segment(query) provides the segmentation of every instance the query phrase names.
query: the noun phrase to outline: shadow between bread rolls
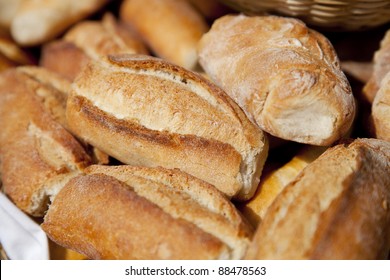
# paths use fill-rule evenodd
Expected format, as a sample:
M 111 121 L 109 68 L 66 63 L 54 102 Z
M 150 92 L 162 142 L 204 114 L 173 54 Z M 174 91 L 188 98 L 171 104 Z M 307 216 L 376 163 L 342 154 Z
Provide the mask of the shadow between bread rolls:
M 69 125 L 73 133 L 85 141 L 124 163 L 138 166 L 178 168 L 215 186 L 229 197 L 244 201 L 252 196 L 259 182 L 259 178 L 268 152 L 268 144 L 262 131 L 251 122 L 237 105 L 220 89 L 198 74 L 160 59 L 143 55 L 112 55 L 89 63 L 74 81 L 68 100 L 66 112 Z

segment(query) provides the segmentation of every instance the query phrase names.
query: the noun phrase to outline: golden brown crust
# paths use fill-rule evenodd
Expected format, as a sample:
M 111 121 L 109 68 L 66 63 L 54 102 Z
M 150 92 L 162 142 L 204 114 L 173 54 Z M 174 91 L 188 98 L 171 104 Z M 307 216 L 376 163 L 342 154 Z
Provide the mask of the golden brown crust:
M 61 74 L 72 81 L 91 59 L 99 59 L 103 55 L 128 53 L 129 54 L 138 53 L 147 54 L 146 48 L 136 35 L 122 24 L 116 21 L 113 15 L 106 13 L 101 21 L 82 21 L 73 26 L 64 36 L 61 40 L 48 43 L 43 46 L 40 65 Z
M 248 259 L 370 259 L 387 258 L 389 250 L 390 192 L 390 142 L 374 139 L 358 139 L 349 144 L 340 144 L 328 150 L 301 172 L 299 176 L 282 191 L 270 208 L 258 229 L 246 257 Z
M 126 56 L 112 56 L 105 61 L 96 61 L 85 68 L 74 84 L 73 90 L 68 101 L 67 116 L 73 132 L 81 138 L 121 161 L 128 164 L 150 166 L 163 166 L 169 168 L 179 168 L 214 185 L 229 196 L 245 199 L 252 195 L 257 185 L 267 152 L 267 145 L 263 134 L 247 119 L 242 111 L 219 89 L 200 76 L 182 68 L 158 59 L 145 56 L 130 55 Z
M 1 173 L 5 192 L 15 203 L 18 207 L 30 214 L 38 216 L 42 215 L 46 208 L 48 196 L 56 191 L 66 181 L 89 163 L 89 157 L 74 137 L 61 126 L 58 121 L 64 121 L 65 109 L 60 105 L 65 103 L 58 91 L 59 90 L 39 82 L 20 69 L 14 69 L 3 73 L 0 78 L 0 117 L 1 126 L 0 141 Z
M 200 259 L 241 258 L 249 242 L 251 231 L 228 200 L 212 186 L 177 170 L 168 170 L 161 168 L 146 168 L 126 166 L 92 166 L 85 170 L 89 175 L 77 177 L 68 183 L 56 197 L 47 214 L 42 227 L 52 239 L 61 245 L 78 251 L 94 259 Z
M 243 109 L 254 122 L 267 132 L 280 138 L 315 145 L 329 145 L 346 134 L 352 124 L 355 113 L 355 106 L 349 83 L 340 68 L 338 59 L 332 46 L 324 36 L 308 28 L 300 20 L 271 16 L 261 16 L 227 15 L 215 21 L 210 31 L 203 36 L 199 44 L 199 53 L 200 63 L 213 80 L 225 90 Z
M 41 55 L 39 65 L 51 71 L 59 74 L 70 81 L 73 81 L 80 71 L 90 60 L 88 56 L 80 49 L 71 42 L 67 42 L 63 40 L 57 40 L 46 44 L 42 45 Z
M 372 103 L 378 90 L 379 90 L 381 83 L 383 79 L 390 70 L 390 30 L 388 30 L 383 38 L 380 43 L 380 48 L 375 52 L 373 60 L 373 65 L 374 63 L 372 74 L 369 80 L 363 89 L 364 97 L 371 103 Z
M 307 146 L 302 149 L 289 161 L 281 167 L 273 169 L 269 172 L 263 174 L 255 194 L 250 200 L 242 203 L 239 208 L 245 217 L 250 221 L 253 226 L 257 227 L 266 214 L 268 209 L 279 193 L 291 182 L 295 179 L 302 170 L 324 152 L 328 147 Z
M 390 70 L 387 75 L 382 79 L 381 85 L 374 99 L 372 106 L 372 119 L 374 128 L 374 132 L 376 137 L 390 142 Z
M 62 1 L 50 0 L 36 0 L 34 1 L 23 1 L 17 11 L 11 23 L 11 33 L 16 42 L 21 45 L 28 46 L 32 46 L 41 44 L 50 40 L 61 34 L 64 30 L 76 22 L 90 15 L 95 12 L 108 2 L 108 0 L 85 0 L 81 1 L 75 0 Z
M 193 69 L 197 63 L 196 45 L 203 34 L 209 29 L 203 17 L 186 1 L 166 0 L 124 0 L 120 9 L 120 18 L 129 25 L 133 26 L 156 55 L 162 58 L 189 69 Z

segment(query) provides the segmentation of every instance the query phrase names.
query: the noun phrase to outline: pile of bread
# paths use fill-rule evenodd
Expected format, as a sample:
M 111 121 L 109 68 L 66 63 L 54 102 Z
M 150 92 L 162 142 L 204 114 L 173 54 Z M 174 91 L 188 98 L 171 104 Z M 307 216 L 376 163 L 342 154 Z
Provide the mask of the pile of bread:
M 55 243 L 93 259 L 387 259 L 390 247 L 390 31 L 383 39 L 374 57 L 372 76 L 363 90 L 372 104 L 372 113 L 368 118 L 370 137 L 354 137 L 359 112 L 355 94 L 341 68 L 337 53 L 327 38 L 297 19 L 268 15 L 243 15 L 230 10 L 215 1 L 163 0 L 83 1 L 29 0 L 0 0 L 2 33 L 0 48 L 0 171 L 3 190 L 12 201 L 29 216 L 42 217 L 42 228 Z M 283 160 L 276 168 L 270 160 L 272 154 Z M 25 52 L 32 49 L 40 53 L 35 56 Z M 285 153 L 285 147 L 293 147 L 293 153 Z

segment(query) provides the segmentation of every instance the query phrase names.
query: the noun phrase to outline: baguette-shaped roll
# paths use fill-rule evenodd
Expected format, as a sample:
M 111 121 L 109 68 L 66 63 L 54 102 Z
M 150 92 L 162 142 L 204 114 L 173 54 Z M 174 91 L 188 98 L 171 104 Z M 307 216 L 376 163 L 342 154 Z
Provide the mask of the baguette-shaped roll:
M 90 158 L 79 143 L 64 127 L 66 122 L 65 115 L 66 94 L 61 90 L 71 87 L 69 83 L 54 75 L 47 72 L 45 77 L 45 70 L 37 68 L 26 68 L 22 67 L 4 71 L 0 77 L 0 171 L 5 192 L 20 209 L 34 216 L 42 216 L 47 207 L 49 197 L 56 192 L 72 177 L 80 173 L 83 168 L 90 163 Z
M 221 90 L 200 75 L 162 60 L 148 56 L 138 55 L 123 55 L 121 56 L 109 56 L 105 59 L 91 62 L 75 80 L 67 105 L 67 118 L 73 132 L 82 139 L 124 163 L 140 166 L 162 166 L 168 168 L 177 168 L 214 185 L 228 196 L 240 199 L 249 199 L 256 189 L 268 150 L 268 146 L 262 131 L 252 124 L 236 104 Z
M 215 21 L 210 31 L 203 36 L 199 45 L 199 61 L 211 79 L 231 96 L 257 125 L 265 131 L 280 138 L 308 144 L 327 146 L 345 135 L 351 126 L 355 115 L 355 105 L 350 86 L 339 65 L 339 61 L 333 48 L 328 40 L 316 31 L 308 29 L 300 20 L 273 16 L 261 16 L 227 15 Z
M 243 257 L 252 235 L 251 229 L 228 199 L 213 186 L 178 170 L 169 170 L 161 168 L 134 167 L 124 165 L 122 166 L 91 166 L 86 169 L 87 176 L 80 176 L 70 181 L 56 196 L 47 213 L 42 227 L 51 239 L 63 246 L 79 252 L 93 259 L 238 259 Z
M 383 79 L 380 87 L 378 91 L 375 96 L 372 106 L 372 119 L 374 127 L 374 131 L 376 138 L 382 139 L 390 142 L 390 70 L 387 75 Z
M 134 32 L 119 22 L 117 22 L 112 14 L 106 13 L 101 21 L 83 21 L 78 23 L 67 32 L 61 40 L 53 41 L 43 46 L 40 65 L 64 76 L 73 81 L 84 66 L 92 59 L 98 60 L 102 55 L 117 54 L 135 54 L 133 53 L 147 54 L 146 48 Z
M 373 139 L 358 139 L 349 144 L 341 144 L 329 149 L 303 170 L 297 178 L 284 189 L 272 204 L 254 236 L 252 244 L 248 250 L 246 259 L 387 259 L 390 246 L 389 238 L 390 228 L 390 142 Z
M 134 27 L 157 56 L 189 69 L 193 69 L 197 64 L 198 58 L 196 49 L 198 42 L 204 33 L 208 30 L 208 26 L 203 17 L 187 1 L 177 0 L 124 0 L 120 10 L 120 18 L 128 24 Z
M 367 100 L 372 103 L 380 86 L 383 79 L 390 70 L 390 30 L 388 30 L 381 41 L 379 49 L 374 53 L 373 64 L 373 69 L 372 74 L 369 80 L 362 90 Z
M 69 0 L 65 1 L 53 0 L 28 0 L 22 2 L 17 11 L 11 23 L 11 34 L 18 44 L 29 46 L 36 45 L 49 41 L 59 35 L 67 28 L 76 22 L 90 15 L 95 12 L 110 0 Z
M 295 156 L 292 159 L 282 166 L 273 170 L 268 173 L 263 174 L 262 178 L 258 187 L 253 197 L 249 201 L 243 202 L 240 206 L 240 210 L 243 214 L 251 223 L 255 227 L 257 227 L 265 215 L 268 209 L 277 196 L 288 184 L 294 180 L 303 169 L 318 157 L 325 151 L 326 147 L 309 146 L 304 148 Z

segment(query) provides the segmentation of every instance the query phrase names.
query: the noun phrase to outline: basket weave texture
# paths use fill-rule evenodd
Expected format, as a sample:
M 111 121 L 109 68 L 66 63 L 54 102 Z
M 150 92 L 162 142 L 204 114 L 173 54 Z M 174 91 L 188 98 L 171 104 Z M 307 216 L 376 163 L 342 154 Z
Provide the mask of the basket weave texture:
M 365 29 L 377 26 L 390 22 L 390 0 L 299 0 L 223 0 L 224 3 L 239 11 L 257 14 L 266 12 L 295 17 L 300 18 L 309 24 L 326 28 L 335 29 L 339 29 L 345 31 L 358 30 Z

